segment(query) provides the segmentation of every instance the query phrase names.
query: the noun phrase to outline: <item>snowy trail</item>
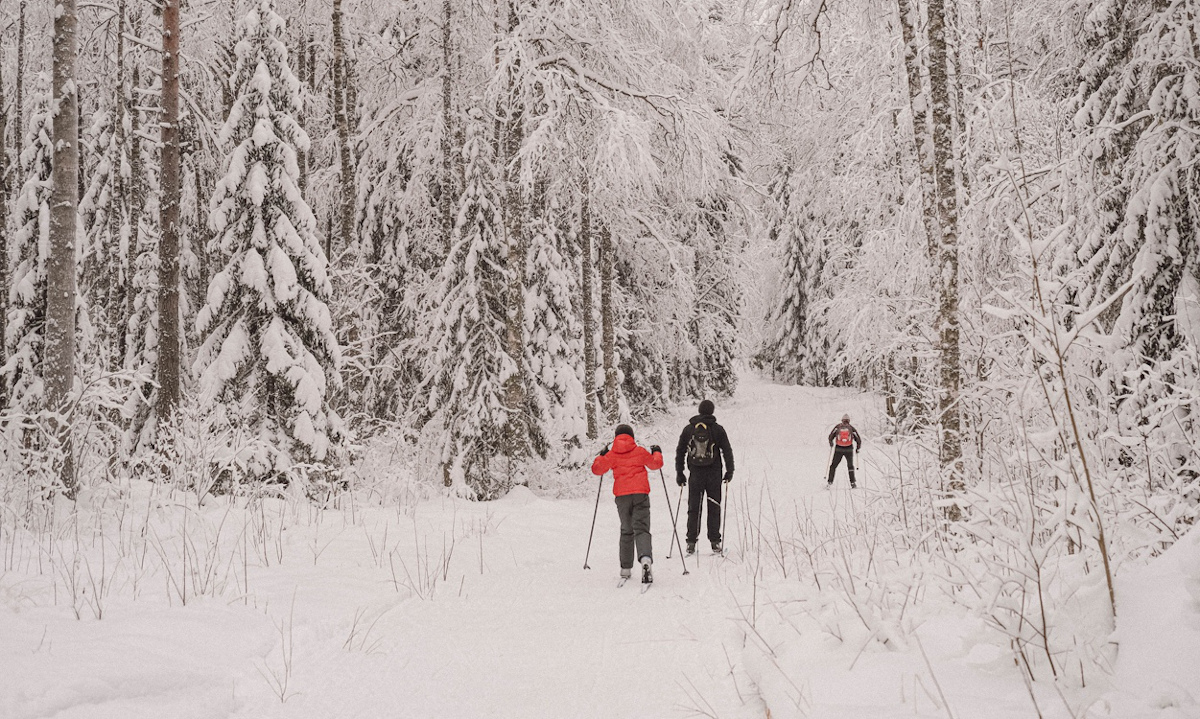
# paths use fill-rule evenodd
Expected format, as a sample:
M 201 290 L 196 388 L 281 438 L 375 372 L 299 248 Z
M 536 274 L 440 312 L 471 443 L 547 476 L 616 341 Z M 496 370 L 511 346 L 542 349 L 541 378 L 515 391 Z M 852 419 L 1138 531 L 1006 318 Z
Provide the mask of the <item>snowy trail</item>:
M 651 475 L 656 584 L 643 595 L 636 579 L 618 590 L 617 522 L 608 478 L 604 482 L 589 565 L 582 569 L 598 480 L 582 471 L 580 499 L 545 500 L 522 486 L 497 502 L 477 503 L 443 497 L 401 506 L 347 506 L 322 512 L 301 501 L 267 500 L 255 511 L 216 497 L 199 509 L 135 484 L 132 511 L 161 515 L 163 536 L 142 544 L 109 528 L 84 548 L 80 564 L 62 562 L 72 537 L 59 536 L 53 545 L 0 546 L 0 716 L 5 719 L 432 718 L 580 718 L 757 717 L 873 718 L 966 716 L 1027 717 L 1034 707 L 1009 655 L 974 617 L 933 594 L 909 615 L 904 633 L 886 647 L 878 638 L 889 618 L 856 616 L 843 587 L 817 589 L 795 542 L 798 523 L 865 541 L 871 533 L 863 510 L 879 498 L 876 467 L 893 452 L 875 442 L 882 413 L 874 398 L 850 391 L 779 386 L 749 379 L 716 413 L 729 432 L 737 461 L 723 558 L 712 555 L 703 539 L 685 577 L 671 543 L 668 501 L 674 507 L 673 452 L 691 407 L 636 429 L 639 442 L 665 447 L 667 493 L 657 472 Z M 1042 717 L 1177 718 L 1198 707 L 1187 686 L 1200 612 L 1194 572 L 1200 541 L 1194 537 L 1121 585 L 1127 648 L 1117 665 L 1116 694 L 1098 688 L 1071 709 L 1049 685 L 1036 687 Z M 825 490 L 828 430 L 847 411 L 865 438 L 858 490 L 850 490 L 843 467 L 832 490 Z M 178 556 L 139 574 L 137 554 L 119 542 L 169 556 L 187 546 L 189 573 Z M 1170 645 L 1183 664 L 1162 664 L 1155 648 Z M 851 585 L 864 557 L 846 556 Z M 204 576 L 224 587 L 197 597 Z M 878 595 L 868 595 L 860 611 L 876 615 Z M 181 606 L 178 582 L 190 576 L 187 606 Z M 110 510 L 85 520 L 110 522 L 121 515 Z
M 482 504 L 443 499 L 421 503 L 405 514 L 392 509 L 366 509 L 353 521 L 340 512 L 294 517 L 278 549 L 284 564 L 251 570 L 248 595 L 229 599 L 195 598 L 184 608 L 149 599 L 130 600 L 127 586 L 105 601 L 106 618 L 75 620 L 69 608 L 54 603 L 45 581 L 0 582 L 0 667 L 12 681 L 0 682 L 0 715 L 17 719 L 40 717 L 543 717 L 762 716 L 763 708 L 740 665 L 743 638 L 734 596 L 745 576 L 735 512 L 727 528 L 728 559 L 711 555 L 704 540 L 685 577 L 672 541 L 661 477 L 651 474 L 656 583 L 643 595 L 636 580 L 617 590 L 617 520 L 608 479 L 604 484 L 588 572 L 581 569 L 596 495 L 577 500 L 546 501 L 521 487 L 499 502 Z M 844 410 L 861 417 L 867 398 L 844 391 L 781 387 L 753 381 L 716 413 L 731 435 L 737 463 L 732 501 L 791 500 L 823 495 L 824 435 Z M 653 427 L 638 427 L 639 442 L 664 446 L 669 500 L 679 498 L 672 471 L 675 442 L 692 409 L 682 408 Z
M 878 640 L 891 618 L 876 616 L 878 595 L 864 595 L 854 611 L 843 587 L 816 588 L 798 550 L 764 544 L 795 542 L 799 521 L 866 541 L 863 509 L 878 498 L 874 464 L 885 461 L 873 398 L 843 390 L 817 390 L 749 381 L 716 414 L 729 431 L 737 459 L 724 557 L 712 556 L 703 537 L 684 577 L 677 553 L 667 560 L 671 537 L 667 506 L 679 497 L 672 479 L 675 440 L 692 411 L 685 407 L 651 427 L 636 427 L 641 444 L 661 443 L 668 456 L 666 497 L 658 473 L 651 475 L 656 582 L 644 595 L 636 579 L 618 590 L 617 520 L 608 479 L 604 484 L 589 565 L 582 569 L 597 480 L 581 472 L 586 495 L 574 500 L 547 500 L 522 487 L 491 504 L 440 498 L 409 505 L 317 511 L 305 502 L 268 500 L 254 513 L 221 497 L 185 509 L 178 496 L 157 498 L 151 485 L 134 486 L 133 511 L 162 515 L 167 533 L 187 522 L 190 532 L 138 544 L 143 552 L 170 554 L 187 545 L 192 576 L 187 606 L 180 606 L 181 558 L 139 574 L 137 552 L 120 552 L 111 527 L 86 547 L 78 564 L 48 561 L 70 549 L 71 536 L 59 536 L 54 547 L 25 543 L 0 548 L 0 716 L 5 719 L 430 718 L 580 718 L 757 717 L 875 718 L 969 716 L 1028 717 L 1034 708 L 1009 654 L 979 621 L 931 591 L 890 645 Z M 1120 581 L 1125 641 L 1112 692 L 1096 687 L 1070 707 L 1051 685 L 1035 687 L 1042 717 L 1170 719 L 1200 715 L 1187 679 L 1195 674 L 1200 545 L 1194 534 L 1156 563 Z M 824 489 L 827 432 L 848 411 L 865 438 L 860 489 L 850 491 L 843 468 L 832 491 Z M 197 580 L 225 581 L 223 590 L 196 597 Z M 863 556 L 846 556 L 847 580 L 853 585 Z M 208 542 L 218 526 L 225 532 L 220 543 Z M 111 510 L 86 521 L 114 521 Z M 263 542 L 241 541 L 259 531 Z

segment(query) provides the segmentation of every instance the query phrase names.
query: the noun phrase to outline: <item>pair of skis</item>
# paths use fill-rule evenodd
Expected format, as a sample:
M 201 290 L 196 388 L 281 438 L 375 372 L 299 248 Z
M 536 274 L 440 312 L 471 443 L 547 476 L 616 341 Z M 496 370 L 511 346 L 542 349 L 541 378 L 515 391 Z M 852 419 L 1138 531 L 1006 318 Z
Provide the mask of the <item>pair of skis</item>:
M 617 589 L 621 588 L 629 581 L 630 577 L 621 577 L 617 584 Z M 653 584 L 652 580 L 651 582 L 643 582 L 641 586 L 642 587 L 640 591 L 644 594 Z
M 648 562 L 641 565 L 642 587 L 642 593 L 645 593 L 653 583 L 653 576 Z M 628 576 L 623 576 L 618 580 L 617 588 L 621 588 L 631 578 Z

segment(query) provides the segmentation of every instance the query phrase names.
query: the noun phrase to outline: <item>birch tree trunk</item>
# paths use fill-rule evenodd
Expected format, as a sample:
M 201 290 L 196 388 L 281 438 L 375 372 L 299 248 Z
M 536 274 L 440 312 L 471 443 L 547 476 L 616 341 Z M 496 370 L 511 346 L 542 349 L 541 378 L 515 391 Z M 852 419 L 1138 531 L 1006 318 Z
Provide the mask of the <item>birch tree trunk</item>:
M 615 326 L 612 293 L 614 262 L 614 252 L 610 229 L 606 226 L 602 226 L 600 237 L 599 260 L 602 344 L 601 350 L 605 381 L 604 406 L 606 420 L 611 425 L 617 422 L 619 415 L 617 391 L 617 371 L 615 359 Z
M 937 189 L 933 161 L 927 111 L 928 105 L 922 86 L 918 44 L 913 4 L 913 0 L 896 0 L 904 45 L 904 64 L 906 76 L 914 142 L 918 164 L 922 224 L 925 230 L 927 254 L 932 258 L 936 258 L 937 246 Z
M 23 120 L 26 47 L 25 39 L 26 33 L 26 0 L 21 0 L 19 5 L 17 61 L 15 85 L 15 113 L 14 111 L 16 144 L 19 157 L 23 137 Z
M 5 108 L 6 102 L 3 79 L 3 61 L 0 57 L 0 367 L 7 362 L 6 344 L 9 277 L 8 269 L 9 265 L 7 213 L 9 200 L 7 150 L 7 124 L 8 112 Z M 0 413 L 8 409 L 8 389 L 6 380 L 0 377 Z M 16 145 L 19 151 L 21 141 L 18 134 Z
M 590 219 L 590 184 L 585 168 L 581 183 L 580 238 L 582 264 L 581 271 L 581 284 L 583 327 L 583 353 L 585 400 L 587 429 L 587 438 L 596 440 L 598 433 L 596 402 L 595 320 L 593 310 L 593 299 L 592 276 L 593 272 L 591 226 Z
M 77 226 L 79 168 L 78 163 L 78 94 L 75 76 L 77 51 L 77 0 L 58 0 L 54 25 L 52 96 L 54 144 L 49 235 L 49 253 L 46 261 L 47 287 L 44 374 L 46 407 L 52 411 L 66 413 L 74 378 L 76 286 L 75 257 Z M 76 490 L 70 433 L 70 419 L 66 418 L 55 429 L 64 456 L 60 476 L 64 492 L 73 498 Z
M 340 175 L 339 216 L 339 226 L 341 249 L 351 246 L 353 238 L 354 208 L 356 194 L 350 142 L 350 130 L 347 103 L 347 71 L 343 27 L 342 0 L 333 0 L 332 22 L 333 42 L 332 69 L 334 114 L 338 138 Z M 326 260 L 332 261 L 332 238 L 326 238 Z
M 958 294 L 959 259 L 958 254 L 958 205 L 952 125 L 951 97 L 953 92 L 948 75 L 948 60 L 944 0 L 930 0 L 928 26 L 930 53 L 930 79 L 934 160 L 938 191 L 938 206 L 939 234 L 935 267 L 938 273 L 938 312 L 935 327 L 939 338 L 940 382 L 938 406 L 941 432 L 940 459 L 943 474 L 948 476 L 947 488 L 953 493 L 964 490 L 959 396 L 961 379 L 959 339 Z M 948 509 L 948 516 L 953 522 L 961 518 L 961 509 L 955 504 Z
M 159 386 L 156 409 L 157 425 L 162 428 L 171 418 L 179 403 L 181 353 L 179 304 L 181 162 L 179 140 L 179 100 L 180 0 L 163 0 L 162 117 L 160 126 L 161 148 L 161 187 L 158 316 L 158 356 L 157 379 Z
M 960 215 L 966 214 L 966 208 L 970 201 L 971 178 L 968 172 L 965 102 L 963 83 L 963 42 L 962 19 L 959 7 L 959 0 L 949 0 L 948 11 L 948 29 L 950 36 L 948 43 L 949 68 L 952 72 L 951 80 L 953 91 L 953 115 L 955 126 L 955 136 L 959 138 L 955 156 L 957 174 L 961 189 L 959 193 Z

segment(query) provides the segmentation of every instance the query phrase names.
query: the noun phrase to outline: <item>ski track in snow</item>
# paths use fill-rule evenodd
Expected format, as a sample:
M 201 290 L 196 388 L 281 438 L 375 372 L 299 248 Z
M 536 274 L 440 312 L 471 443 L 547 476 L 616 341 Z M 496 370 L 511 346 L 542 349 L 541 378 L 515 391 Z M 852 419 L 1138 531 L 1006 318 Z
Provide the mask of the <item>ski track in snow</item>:
M 748 647 L 754 643 L 743 617 L 755 590 L 736 506 L 726 529 L 726 558 L 712 555 L 703 535 L 685 577 L 672 538 L 666 500 L 675 506 L 674 447 L 692 408 L 680 408 L 651 427 L 636 427 L 638 443 L 664 446 L 667 493 L 657 472 L 651 474 L 655 585 L 643 595 L 637 577 L 618 589 L 617 519 L 606 477 L 589 562 L 583 569 L 597 480 L 585 471 L 578 479 L 593 491 L 577 500 L 544 500 L 523 487 L 491 504 L 437 498 L 406 509 L 359 507 L 355 522 L 345 510 L 319 514 L 302 508 L 283 534 L 284 564 L 250 570 L 249 590 L 167 606 L 160 576 L 146 579 L 136 602 L 128 585 L 112 591 L 99 622 L 86 607 L 76 622 L 63 588 L 34 572 L 0 574 L 0 715 L 6 719 L 278 717 L 763 717 L 763 696 L 772 697 L 772 716 L 851 717 L 946 716 L 946 710 L 918 693 L 914 652 L 858 651 L 864 642 L 809 635 L 778 649 L 781 666 L 805 668 L 785 678 Z M 872 446 L 882 409 L 875 398 L 847 390 L 789 387 L 748 380 L 736 398 L 717 405 L 717 418 L 728 429 L 737 462 L 731 502 L 753 504 L 748 511 L 805 504 L 825 521 L 869 498 L 875 473 Z M 1031 716 L 1028 695 L 1012 676 L 980 681 L 970 669 L 1004 663 L 948 632 L 921 631 L 957 716 Z M 865 441 L 859 491 L 852 495 L 842 466 L 833 492 L 824 490 L 829 430 L 844 411 L 851 414 Z

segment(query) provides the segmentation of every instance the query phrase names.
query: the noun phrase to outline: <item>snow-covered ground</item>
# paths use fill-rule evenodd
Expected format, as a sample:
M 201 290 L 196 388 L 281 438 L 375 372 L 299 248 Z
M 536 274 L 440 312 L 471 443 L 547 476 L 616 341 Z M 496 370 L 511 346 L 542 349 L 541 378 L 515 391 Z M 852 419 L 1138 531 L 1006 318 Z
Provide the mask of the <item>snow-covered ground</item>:
M 712 556 L 703 540 L 685 575 L 677 550 L 672 553 L 668 505 L 679 498 L 670 471 L 675 439 L 693 408 L 682 408 L 653 427 L 636 427 L 639 442 L 667 447 L 667 495 L 657 474 L 652 477 L 656 584 L 643 595 L 634 581 L 617 589 L 617 521 L 607 480 L 602 493 L 589 566 L 583 569 L 597 480 L 582 471 L 578 481 L 591 488 L 582 499 L 547 500 L 522 487 L 492 504 L 440 498 L 384 508 L 361 501 L 321 512 L 299 501 L 266 500 L 252 506 L 212 497 L 199 509 L 190 495 L 162 496 L 151 485 L 133 484 L 123 513 L 94 497 L 77 538 L 4 537 L 0 558 L 0 718 L 138 717 L 774 717 L 1199 717 L 1195 679 L 1200 673 L 1200 536 L 1194 531 L 1159 560 L 1119 576 L 1120 650 L 1111 681 L 1087 689 L 1026 685 L 1007 653 L 976 618 L 929 592 L 887 621 L 854 618 L 846 606 L 871 615 L 872 594 L 842 605 L 804 574 L 799 552 L 773 549 L 803 524 L 840 528 L 844 537 L 871 531 L 857 520 L 880 487 L 888 449 L 875 443 L 882 407 L 869 395 L 775 385 L 747 379 L 737 397 L 717 406 L 717 417 L 729 430 L 737 461 L 725 557 Z M 826 434 L 843 412 L 850 412 L 865 439 L 861 490 L 851 494 L 842 468 L 834 491 L 825 490 Z

